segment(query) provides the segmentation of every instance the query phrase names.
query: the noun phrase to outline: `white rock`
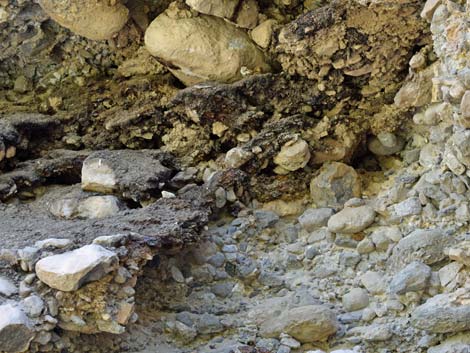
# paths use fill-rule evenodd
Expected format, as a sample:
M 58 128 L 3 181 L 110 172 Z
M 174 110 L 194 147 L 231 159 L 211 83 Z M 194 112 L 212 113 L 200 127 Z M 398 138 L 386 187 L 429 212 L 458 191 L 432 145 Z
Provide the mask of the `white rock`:
M 116 254 L 96 244 L 91 244 L 70 252 L 58 255 L 49 256 L 37 262 L 36 267 L 36 273 L 40 280 L 53 288 L 63 291 L 72 291 L 76 290 L 87 283 L 101 279 L 104 275 L 116 268 L 118 264 L 118 259 Z
M 250 152 L 238 147 L 235 147 L 230 150 L 226 153 L 225 160 L 225 165 L 230 168 L 238 168 L 241 166 L 253 157 L 253 154 Z

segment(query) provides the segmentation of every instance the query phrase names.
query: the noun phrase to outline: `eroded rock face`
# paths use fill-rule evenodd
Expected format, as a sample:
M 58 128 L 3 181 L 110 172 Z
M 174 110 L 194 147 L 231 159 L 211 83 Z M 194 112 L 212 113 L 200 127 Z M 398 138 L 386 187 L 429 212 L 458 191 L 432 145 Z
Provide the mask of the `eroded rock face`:
M 47 257 L 37 262 L 36 267 L 36 272 L 41 281 L 51 287 L 65 292 L 77 290 L 86 283 L 98 280 L 117 266 L 117 259 L 116 254 L 99 245 L 91 244 L 70 252 L 58 255 Z
M 262 52 L 255 45 L 244 31 L 221 19 L 205 15 L 194 17 L 183 10 L 176 14 L 171 11 L 167 11 L 156 18 L 147 29 L 145 36 L 145 44 L 150 53 L 167 65 L 172 73 L 188 86 L 205 81 L 233 82 L 243 78 L 242 69 L 254 72 L 265 72 L 270 70 Z
M 93 40 L 98 40 L 109 39 L 119 31 L 128 20 L 128 9 L 118 1 L 110 2 L 112 1 L 76 0 L 41 0 L 39 2 L 43 9 L 56 21 L 61 25 L 69 29 L 73 32 L 77 34 Z

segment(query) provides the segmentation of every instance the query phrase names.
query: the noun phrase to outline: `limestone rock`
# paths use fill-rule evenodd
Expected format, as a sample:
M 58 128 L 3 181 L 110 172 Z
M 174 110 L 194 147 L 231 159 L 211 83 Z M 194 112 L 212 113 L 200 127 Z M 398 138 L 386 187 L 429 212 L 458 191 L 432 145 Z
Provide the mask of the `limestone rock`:
M 395 275 L 390 283 L 389 288 L 389 292 L 396 294 L 404 294 L 411 291 L 418 291 L 426 289 L 428 283 L 431 276 L 432 271 L 430 267 L 418 261 L 414 261 L 408 265 L 402 270 Z
M 70 252 L 58 255 L 49 256 L 38 261 L 36 265 L 36 273 L 41 281 L 53 288 L 63 291 L 72 291 L 76 290 L 87 283 L 101 279 L 104 275 L 116 268 L 118 261 L 116 254 L 98 245 L 91 244 Z
M 467 299 L 461 299 L 454 293 L 450 294 L 439 294 L 429 299 L 423 304 L 415 309 L 411 317 L 411 324 L 416 328 L 436 333 L 441 333 L 458 332 L 470 329 L 470 305 L 467 304 Z
M 353 207 L 349 207 L 345 208 L 341 211 L 331 217 L 328 222 L 328 228 L 331 232 L 351 234 L 359 232 L 366 228 L 374 222 L 376 213 L 371 207 L 366 205 L 367 206 Z
M 11 304 L 5 304 L 0 306 L 0 351 L 10 353 L 24 352 L 28 350 L 30 343 L 34 336 L 34 332 L 32 330 L 32 324 L 23 311 L 18 307 Z
M 337 331 L 339 325 L 335 315 L 331 310 L 321 305 L 308 305 L 284 311 L 280 316 L 271 317 L 262 324 L 260 328 L 260 332 L 263 337 L 268 337 L 277 338 L 282 333 L 286 333 L 302 343 L 305 343 L 325 340 Z
M 233 17 L 240 1 L 238 0 L 186 0 L 186 4 L 188 5 L 200 13 L 229 19 Z
M 466 91 L 462 98 L 460 106 L 461 115 L 462 119 L 460 119 L 460 123 L 463 127 L 468 128 L 470 127 L 470 91 Z
M 242 68 L 255 72 L 266 72 L 270 70 L 269 66 L 266 62 L 263 54 L 255 45 L 244 31 L 222 19 L 204 15 L 195 17 L 183 16 L 172 18 L 171 13 L 167 11 L 156 18 L 147 29 L 145 36 L 145 44 L 150 53 L 159 59 L 169 67 L 170 71 L 186 85 L 191 85 L 206 81 L 233 82 L 242 78 Z
M 393 250 L 392 254 L 388 261 L 390 267 L 396 269 L 400 269 L 404 267 L 408 264 L 414 261 L 420 261 L 428 265 L 431 265 L 444 259 L 446 255 L 444 253 L 443 249 L 448 246 L 453 242 L 453 238 L 446 234 L 441 229 L 424 230 L 426 229 L 417 229 L 399 241 Z
M 286 174 L 292 171 L 298 170 L 306 166 L 311 156 L 309 148 L 308 143 L 301 139 L 290 141 L 283 145 L 279 153 L 275 156 L 273 161 L 278 167 L 275 171 L 279 174 Z
M 61 25 L 69 29 L 75 33 L 93 40 L 100 40 L 112 38 L 124 26 L 128 19 L 128 10 L 121 2 L 117 1 L 112 2 L 108 1 L 82 0 L 39 0 L 40 5 L 49 16 Z
M 325 163 L 320 169 L 318 176 L 312 179 L 310 186 L 311 197 L 318 207 L 337 207 L 342 205 L 348 200 L 354 197 L 361 197 L 362 188 L 360 179 L 354 168 L 342 163 L 336 162 L 332 162 L 330 163 Z

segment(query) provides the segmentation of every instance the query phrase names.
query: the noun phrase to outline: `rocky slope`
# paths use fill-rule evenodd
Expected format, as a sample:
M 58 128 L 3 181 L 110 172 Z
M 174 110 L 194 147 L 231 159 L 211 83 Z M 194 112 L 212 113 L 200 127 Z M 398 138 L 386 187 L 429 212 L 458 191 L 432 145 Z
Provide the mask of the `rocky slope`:
M 0 352 L 101 352 L 382 353 L 389 352 L 464 353 L 470 349 L 469 269 L 470 169 L 470 83 L 467 41 L 469 10 L 465 1 L 433 0 L 345 0 L 325 1 L 203 0 L 171 1 L 0 0 Z

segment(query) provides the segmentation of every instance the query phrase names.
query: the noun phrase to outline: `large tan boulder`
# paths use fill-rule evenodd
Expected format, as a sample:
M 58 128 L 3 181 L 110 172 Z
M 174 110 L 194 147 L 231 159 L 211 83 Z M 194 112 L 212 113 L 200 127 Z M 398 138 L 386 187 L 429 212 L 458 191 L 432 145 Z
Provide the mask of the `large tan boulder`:
M 93 40 L 102 40 L 111 38 L 124 26 L 128 19 L 128 9 L 118 1 L 108 0 L 39 0 L 40 5 L 49 16 L 61 25 L 69 29 L 73 32 L 77 34 Z
M 146 47 L 152 55 L 156 57 L 169 68 L 172 73 L 186 85 L 191 85 L 206 81 L 233 82 L 242 78 L 244 73 L 269 71 L 269 66 L 266 62 L 263 52 L 254 44 L 243 30 L 219 18 L 204 15 L 194 16 L 188 11 L 172 11 L 171 8 L 154 20 L 147 29 L 145 36 Z

